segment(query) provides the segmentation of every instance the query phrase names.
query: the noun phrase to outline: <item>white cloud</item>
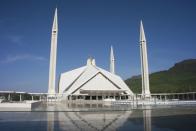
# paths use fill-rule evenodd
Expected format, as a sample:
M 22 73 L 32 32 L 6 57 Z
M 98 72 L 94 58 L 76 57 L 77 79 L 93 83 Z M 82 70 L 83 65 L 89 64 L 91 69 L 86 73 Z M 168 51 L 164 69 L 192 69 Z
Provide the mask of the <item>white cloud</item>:
M 21 45 L 23 44 L 23 36 L 17 35 L 10 35 L 6 37 L 14 44 Z
M 46 61 L 47 59 L 45 57 L 33 55 L 27 54 L 23 54 L 21 55 L 7 56 L 5 59 L 0 61 L 0 63 L 13 63 L 19 61 L 26 60 L 41 61 Z

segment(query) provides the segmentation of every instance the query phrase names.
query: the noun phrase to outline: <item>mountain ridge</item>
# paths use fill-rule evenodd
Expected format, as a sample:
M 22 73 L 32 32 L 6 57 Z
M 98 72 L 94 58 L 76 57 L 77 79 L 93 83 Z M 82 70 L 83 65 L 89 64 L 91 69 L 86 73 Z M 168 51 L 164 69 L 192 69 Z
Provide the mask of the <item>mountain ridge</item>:
M 167 70 L 160 71 L 152 73 L 149 75 L 150 85 L 150 89 L 151 93 L 172 93 L 191 92 L 196 92 L 196 59 L 187 59 L 180 62 L 173 64 L 175 65 Z M 134 93 L 141 93 L 141 75 L 137 75 L 125 80 L 125 82 L 130 88 Z

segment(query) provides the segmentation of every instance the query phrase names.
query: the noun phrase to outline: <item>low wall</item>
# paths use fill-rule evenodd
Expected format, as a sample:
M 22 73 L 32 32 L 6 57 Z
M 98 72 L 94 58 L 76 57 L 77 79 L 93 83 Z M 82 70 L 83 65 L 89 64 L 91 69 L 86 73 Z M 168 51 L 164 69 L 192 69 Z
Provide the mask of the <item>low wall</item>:
M 0 111 L 31 111 L 31 109 L 36 107 L 40 105 L 42 103 L 39 101 L 24 101 L 26 102 L 23 102 L 19 103 L 21 102 L 15 103 L 0 103 Z

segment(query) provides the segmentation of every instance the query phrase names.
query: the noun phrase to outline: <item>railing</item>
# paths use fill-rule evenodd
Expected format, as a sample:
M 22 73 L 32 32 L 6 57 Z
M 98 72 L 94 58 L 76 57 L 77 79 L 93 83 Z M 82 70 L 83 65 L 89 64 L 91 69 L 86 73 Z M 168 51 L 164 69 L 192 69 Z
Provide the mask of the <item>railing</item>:
M 123 104 L 134 105 L 151 104 L 179 104 L 177 103 L 182 104 L 182 103 L 189 104 L 195 104 L 196 102 L 196 92 L 188 92 L 184 93 L 154 93 L 148 98 L 144 98 L 142 94 L 136 94 L 128 100 L 117 100 L 113 102 L 110 103 L 112 104 Z M 66 100 L 66 95 L 64 94 L 57 94 L 59 93 L 54 94 L 50 94 L 44 93 L 46 94 L 40 93 L 28 93 L 28 95 L 30 95 L 32 100 L 36 100 L 33 98 L 37 98 L 37 100 L 44 101 L 51 101 L 56 102 L 64 100 Z M 2 92 L 1 94 L 0 92 L 0 96 L 7 96 L 5 97 L 7 100 L 11 100 L 12 99 L 12 95 L 17 94 L 19 95 L 19 101 L 21 101 L 25 100 L 23 97 L 24 94 L 20 93 L 16 93 L 12 94 L 11 92 Z
M 39 101 L 37 100 L 42 101 L 46 101 L 47 97 L 47 94 L 43 93 L 30 93 L 22 92 L 6 91 L 0 91 L 0 98 L 4 101 L 22 101 L 20 102 L 24 101 L 29 100 L 35 101 L 33 100 Z
M 133 105 L 133 106 L 138 105 L 162 105 L 166 104 L 168 105 L 185 104 L 196 104 L 196 92 L 188 92 L 184 93 L 155 93 L 150 95 L 150 97 L 146 97 L 146 98 L 141 94 L 137 94 L 129 100 L 119 100 L 112 102 L 110 103 L 114 105 L 120 104 Z

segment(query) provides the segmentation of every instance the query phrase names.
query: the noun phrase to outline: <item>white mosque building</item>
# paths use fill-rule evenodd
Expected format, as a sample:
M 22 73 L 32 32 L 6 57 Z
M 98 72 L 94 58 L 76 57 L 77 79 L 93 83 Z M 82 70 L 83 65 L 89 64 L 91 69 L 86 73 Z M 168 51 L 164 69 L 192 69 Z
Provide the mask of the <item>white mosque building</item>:
M 101 100 L 109 98 L 116 99 L 127 99 L 135 94 L 133 94 L 133 93 L 120 77 L 99 67 L 97 67 L 95 63 L 95 59 L 89 58 L 87 61 L 87 65 L 61 74 L 59 85 L 59 92 L 60 94 L 64 94 L 64 96 L 68 97 L 68 100 L 82 99 L 87 100 Z
M 111 46 L 110 57 L 110 71 L 107 71 L 97 66 L 94 58 L 89 58 L 86 65 L 61 74 L 58 86 L 58 92 L 55 91 L 56 71 L 56 64 L 57 46 L 58 26 L 57 13 L 57 9 L 56 9 L 53 23 L 51 41 L 50 64 L 49 70 L 48 99 L 60 98 L 55 96 L 61 96 L 60 100 L 75 100 L 79 99 L 86 100 L 99 100 L 112 99 L 119 100 L 132 99 L 135 95 L 125 83 L 120 76 L 115 74 L 115 60 L 113 50 Z M 146 46 L 146 41 L 142 23 L 141 22 L 140 35 L 140 52 L 141 56 L 142 88 L 142 93 L 143 97 L 150 97 L 149 83 L 148 66 Z

